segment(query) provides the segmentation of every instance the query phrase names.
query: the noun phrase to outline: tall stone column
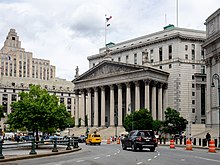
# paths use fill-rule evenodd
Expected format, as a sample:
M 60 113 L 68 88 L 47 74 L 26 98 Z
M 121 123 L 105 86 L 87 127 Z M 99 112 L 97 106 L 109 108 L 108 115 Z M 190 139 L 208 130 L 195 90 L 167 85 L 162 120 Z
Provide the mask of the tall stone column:
M 104 127 L 105 125 L 105 88 L 103 85 L 101 88 L 101 126 Z
M 79 116 L 81 119 L 81 126 L 85 126 L 85 94 L 84 90 L 81 90 L 81 107 L 80 105 L 81 109 L 79 112 Z
M 7 105 L 7 114 L 10 114 L 11 112 L 11 106 L 10 106 L 12 102 L 11 101 L 12 95 L 10 94 L 8 94 L 8 98 L 7 103 L 8 107 Z
M 130 84 L 128 81 L 126 84 L 126 114 L 130 114 L 131 112 L 131 95 Z
M 98 88 L 94 88 L 94 127 L 98 127 Z
M 92 122 L 91 113 L 91 105 L 92 107 L 91 100 L 91 89 L 87 89 L 88 94 L 87 105 L 87 111 L 86 111 L 88 122 L 88 126 L 91 127 L 91 120 Z
M 162 106 L 163 108 L 162 101 L 163 100 L 162 93 L 162 85 L 164 84 L 161 83 L 159 84 L 158 85 L 158 120 L 162 121 L 163 119 L 163 109 Z
M 110 126 L 114 126 L 114 85 L 110 85 Z
M 157 82 L 155 82 L 153 83 L 152 92 L 152 114 L 153 120 L 156 120 L 156 86 Z
M 118 112 L 117 116 L 118 120 L 118 126 L 122 126 L 122 85 L 120 84 L 116 85 L 118 86 Z
M 138 81 L 135 81 L 135 111 L 139 110 L 140 108 L 140 86 Z
M 163 85 L 163 103 L 162 101 L 163 105 L 163 111 L 165 111 L 168 106 L 168 93 L 167 92 L 168 84 L 167 83 Z M 164 114 L 165 115 L 163 112 L 162 117 L 163 121 L 165 118 Z
M 149 87 L 150 83 L 150 80 L 146 80 L 144 81 L 145 83 L 145 108 L 148 110 L 150 110 L 150 85 Z
M 79 96 L 78 89 L 75 93 L 75 101 L 76 99 L 75 106 L 76 106 L 75 113 L 75 126 L 78 126 L 79 124 Z

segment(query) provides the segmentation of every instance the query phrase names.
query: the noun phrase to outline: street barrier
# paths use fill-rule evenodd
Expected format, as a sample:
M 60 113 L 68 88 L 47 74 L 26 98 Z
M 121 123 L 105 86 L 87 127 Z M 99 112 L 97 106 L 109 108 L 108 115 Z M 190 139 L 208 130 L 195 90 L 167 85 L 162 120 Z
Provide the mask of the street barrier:
M 172 138 L 170 141 L 170 147 L 171 149 L 175 149 L 174 140 Z
M 120 144 L 120 138 L 117 139 L 117 144 Z
M 215 153 L 216 152 L 215 149 L 215 141 L 214 140 L 210 140 L 209 143 L 209 152 Z
M 110 138 L 107 139 L 107 144 L 108 144 L 112 143 L 110 142 Z
M 186 150 L 192 150 L 192 143 L 190 139 L 189 138 L 186 142 Z

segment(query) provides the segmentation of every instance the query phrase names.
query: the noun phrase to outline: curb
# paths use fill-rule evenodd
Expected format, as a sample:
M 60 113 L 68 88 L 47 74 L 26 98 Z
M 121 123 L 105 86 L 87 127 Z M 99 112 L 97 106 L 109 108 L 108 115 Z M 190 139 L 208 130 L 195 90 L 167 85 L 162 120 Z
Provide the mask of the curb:
M 13 161 L 26 159 L 37 158 L 50 156 L 64 154 L 75 152 L 81 150 L 81 148 L 76 148 L 78 149 L 67 150 L 55 152 L 50 151 L 52 152 L 50 153 L 37 154 L 31 155 L 23 155 L 15 157 L 10 158 L 0 159 L 0 163 L 3 162 Z

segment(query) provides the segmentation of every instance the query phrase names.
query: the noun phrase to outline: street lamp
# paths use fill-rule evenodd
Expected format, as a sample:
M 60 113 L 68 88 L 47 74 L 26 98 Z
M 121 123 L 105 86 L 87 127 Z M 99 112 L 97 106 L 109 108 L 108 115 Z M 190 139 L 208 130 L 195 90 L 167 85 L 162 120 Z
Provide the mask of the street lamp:
M 218 84 L 218 100 L 219 98 L 218 103 L 219 117 L 219 136 L 218 139 L 219 137 L 218 143 L 218 147 L 220 147 L 220 108 L 219 110 L 220 106 L 220 82 L 219 84 L 220 78 L 219 76 L 216 72 L 212 77 L 212 83 L 211 87 L 215 87 L 214 80 L 217 80 Z

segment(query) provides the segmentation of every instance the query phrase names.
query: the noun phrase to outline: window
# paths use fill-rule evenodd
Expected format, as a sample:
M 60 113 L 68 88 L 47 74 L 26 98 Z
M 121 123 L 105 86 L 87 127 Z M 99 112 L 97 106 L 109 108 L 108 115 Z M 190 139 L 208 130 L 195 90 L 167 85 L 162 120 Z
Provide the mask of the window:
M 111 60 L 112 61 L 114 61 L 113 57 Z
M 195 92 L 192 92 L 192 96 L 195 96 Z
M 137 54 L 135 52 L 134 57 L 134 64 L 137 64 Z
M 159 50 L 159 61 L 162 61 L 163 57 L 162 51 L 162 47 L 160 47 Z
M 126 55 L 126 63 L 128 63 L 129 57 L 130 56 Z
M 192 56 L 192 60 L 195 60 L 195 44 L 192 44 L 192 48 L 191 52 Z
M 160 66 L 160 69 L 162 69 L 162 66 Z
M 193 74 L 192 76 L 192 80 L 196 79 L 195 78 Z
M 192 69 L 195 69 L 195 65 L 192 65 Z
M 150 52 L 150 54 L 153 54 L 153 49 L 151 49 Z
M 188 59 L 188 54 L 185 54 L 185 59 Z
M 188 45 L 185 45 L 185 49 L 187 52 L 188 48 Z
M 205 59 L 205 55 L 204 50 L 203 48 L 201 51 L 201 59 Z
M 195 84 L 192 84 L 192 88 L 195 88 Z
M 118 62 L 122 61 L 121 60 L 120 56 L 119 58 L 118 56 Z
M 192 108 L 192 113 L 195 113 L 195 108 Z
M 172 68 L 172 66 L 173 65 L 169 64 L 169 68 Z
M 192 104 L 194 105 L 195 104 L 195 100 L 192 100 Z
M 205 74 L 205 66 L 201 66 L 201 73 L 204 74 Z
M 169 59 L 172 59 L 172 45 L 169 45 L 168 50 L 169 55 Z

